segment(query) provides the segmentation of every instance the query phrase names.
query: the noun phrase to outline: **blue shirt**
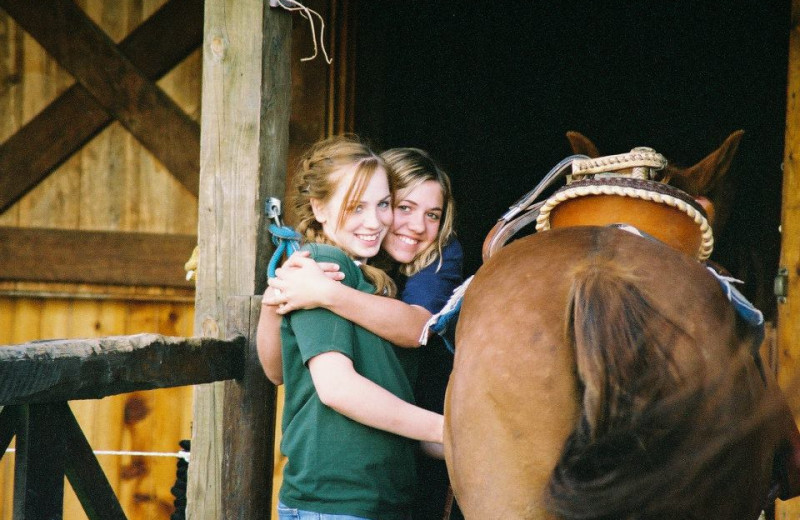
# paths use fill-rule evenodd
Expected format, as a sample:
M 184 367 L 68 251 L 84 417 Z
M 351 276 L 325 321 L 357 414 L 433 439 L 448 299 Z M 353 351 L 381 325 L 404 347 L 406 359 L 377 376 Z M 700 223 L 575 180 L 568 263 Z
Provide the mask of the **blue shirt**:
M 463 249 L 459 242 L 453 238 L 443 249 L 441 267 L 438 259 L 412 276 L 408 277 L 401 276 L 397 281 L 401 300 L 407 304 L 421 306 L 433 314 L 437 313 L 444 307 L 452 293 L 462 282 Z M 453 356 L 438 335 L 432 334 L 429 338 L 427 345 L 415 349 L 397 348 L 398 357 L 403 364 L 415 389 L 415 396 L 418 406 L 442 414 L 445 390 L 453 364 Z
M 463 280 L 462 272 L 463 256 L 463 250 L 461 244 L 455 239 L 449 242 L 443 249 L 441 268 L 438 259 L 417 273 L 401 281 L 399 285 L 401 292 L 400 299 L 407 304 L 421 306 L 433 314 L 438 313 L 444 306 L 455 288 L 459 286 Z

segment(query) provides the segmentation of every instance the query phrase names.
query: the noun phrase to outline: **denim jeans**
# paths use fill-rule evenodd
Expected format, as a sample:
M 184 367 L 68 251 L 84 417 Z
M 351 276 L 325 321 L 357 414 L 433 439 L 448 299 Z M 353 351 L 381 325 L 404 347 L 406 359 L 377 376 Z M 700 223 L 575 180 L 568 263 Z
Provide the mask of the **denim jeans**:
M 278 505 L 278 516 L 279 520 L 369 520 L 365 518 L 350 515 L 330 514 L 320 513 L 290 508 L 279 502 Z

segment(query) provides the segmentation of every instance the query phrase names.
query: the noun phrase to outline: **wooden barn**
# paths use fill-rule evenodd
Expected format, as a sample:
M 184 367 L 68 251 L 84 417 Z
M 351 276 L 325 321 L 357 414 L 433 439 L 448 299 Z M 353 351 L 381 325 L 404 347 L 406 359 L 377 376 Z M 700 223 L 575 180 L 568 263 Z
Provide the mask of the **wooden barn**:
M 0 461 L 0 519 L 49 518 L 63 507 L 63 518 L 170 519 L 180 440 L 193 439 L 187 495 L 190 518 L 269 518 L 272 477 L 280 479 L 280 457 L 273 455 L 276 390 L 268 384 L 252 354 L 254 327 L 271 249 L 263 209 L 267 196 L 282 195 L 295 158 L 309 144 L 326 135 L 355 131 L 381 148 L 408 144 L 430 150 L 452 175 L 459 211 L 457 229 L 467 252 L 467 271 L 478 269 L 482 239 L 502 212 L 569 151 L 563 132 L 581 130 L 612 154 L 645 144 L 688 164 L 699 159 L 733 130 L 745 128 L 738 181 L 728 188 L 734 208 L 714 258 L 746 282 L 746 294 L 764 310 L 773 328 L 763 348 L 800 417 L 800 97 L 800 0 L 769 3 L 742 0 L 679 8 L 648 0 L 632 9 L 559 2 L 549 7 L 498 3 L 308 0 L 301 3 L 320 15 L 270 6 L 273 0 L 54 0 L 50 2 L 0 0 L 0 343 L 7 352 L 22 348 L 51 362 L 47 369 L 33 362 L 12 375 L 10 357 L 0 359 L 0 447 L 6 452 Z M 777 504 L 778 518 L 797 518 L 800 504 L 793 501 Z M 110 486 L 95 488 L 97 466 L 87 462 L 93 449 Z M 184 267 L 198 245 L 197 281 L 188 281 Z M 31 493 L 53 488 L 53 504 Z

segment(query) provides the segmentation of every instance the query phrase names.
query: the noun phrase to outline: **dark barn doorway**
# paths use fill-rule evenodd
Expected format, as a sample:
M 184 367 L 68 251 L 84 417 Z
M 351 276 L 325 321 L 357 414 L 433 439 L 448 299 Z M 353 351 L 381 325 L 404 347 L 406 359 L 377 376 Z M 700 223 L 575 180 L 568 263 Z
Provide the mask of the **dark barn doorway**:
M 554 164 L 571 153 L 564 133 L 574 129 L 593 139 L 603 154 L 623 153 L 638 145 L 652 146 L 675 164 L 691 165 L 713 150 L 733 131 L 743 128 L 746 132 L 730 175 L 735 189 L 734 209 L 722 233 L 717 233 L 714 259 L 746 282 L 744 292 L 772 318 L 776 309 L 770 287 L 777 269 L 780 241 L 781 166 L 784 140 L 790 2 L 747 0 L 701 2 L 644 0 L 633 2 L 473 2 L 388 0 L 358 3 L 356 29 L 356 131 L 379 147 L 416 146 L 429 150 L 452 176 L 458 207 L 457 229 L 465 249 L 467 275 L 479 268 L 481 243 L 496 219 L 519 197 L 531 189 Z

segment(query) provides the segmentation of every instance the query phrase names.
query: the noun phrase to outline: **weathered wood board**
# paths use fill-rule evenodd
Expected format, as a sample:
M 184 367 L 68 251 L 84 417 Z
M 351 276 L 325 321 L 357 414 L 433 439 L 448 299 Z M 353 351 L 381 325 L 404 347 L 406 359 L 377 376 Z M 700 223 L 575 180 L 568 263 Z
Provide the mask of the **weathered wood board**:
M 194 235 L 197 231 L 197 198 L 119 123 L 111 123 L 37 186 L 0 215 L 0 226 L 85 231 Z M 153 286 L 104 285 L 98 282 L 68 283 L 41 280 L 0 282 L 0 345 L 42 339 L 123 335 L 150 332 L 174 336 L 192 336 L 194 292 L 190 289 Z M 309 24 L 297 16 L 292 32 L 292 104 L 289 164 L 294 164 L 298 153 L 309 144 L 330 133 L 352 130 L 352 44 L 346 29 L 347 1 L 312 0 L 306 3 L 326 18 L 326 45 L 335 62 L 331 67 L 320 58 L 306 63 L 299 60 L 313 53 Z M 71 404 L 94 449 L 176 452 L 178 440 L 190 437 L 191 388 L 139 392 Z M 0 113 L 0 144 L 40 114 L 50 103 L 76 85 L 73 77 L 0 8 Z M 168 492 L 175 480 L 175 459 L 103 455 L 99 458 L 129 518 L 169 518 L 172 498 Z M 132 3 L 103 0 L 76 0 L 76 4 L 118 45 L 164 4 L 167 0 L 147 0 Z M 156 83 L 192 120 L 200 122 L 202 49 L 195 51 Z M 0 463 L 0 519 L 10 518 L 14 455 L 9 453 Z M 85 518 L 67 484 L 64 518 Z M 276 491 L 280 481 L 281 456 L 275 450 Z
M 787 269 L 787 300 L 778 304 L 779 383 L 786 392 L 796 420 L 800 419 L 800 338 L 800 0 L 793 0 L 790 29 L 788 70 L 786 131 L 783 167 L 783 188 L 781 230 L 782 239 L 780 265 Z M 800 497 L 786 502 L 778 502 L 776 506 L 776 519 L 792 519 L 800 517 Z
M 191 336 L 193 316 L 192 303 L 99 301 L 80 299 L 66 299 L 0 298 L 0 345 L 16 344 L 43 338 L 96 337 L 153 332 L 173 336 Z M 189 438 L 191 418 L 191 386 L 160 390 L 136 392 L 97 400 L 73 401 L 71 406 L 92 447 L 97 450 L 163 452 L 178 452 L 178 440 Z M 176 458 L 109 455 L 100 455 L 100 462 L 129 519 L 159 518 L 168 519 L 172 508 L 170 489 L 175 480 Z M 11 519 L 14 455 L 8 453 L 0 462 L 0 519 Z M 77 519 L 86 518 L 69 485 L 65 483 L 65 503 L 64 518 Z

